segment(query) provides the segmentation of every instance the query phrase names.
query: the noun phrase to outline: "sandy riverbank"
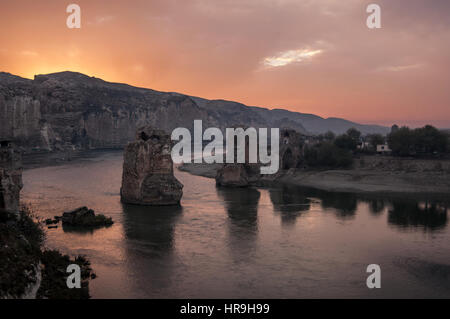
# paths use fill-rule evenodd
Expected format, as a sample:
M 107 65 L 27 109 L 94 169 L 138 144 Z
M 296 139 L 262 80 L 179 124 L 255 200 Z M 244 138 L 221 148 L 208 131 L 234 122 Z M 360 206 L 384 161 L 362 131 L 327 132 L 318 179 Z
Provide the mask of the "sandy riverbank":
M 349 170 L 327 170 L 321 171 L 299 170 L 292 169 L 272 176 L 268 176 L 261 179 L 260 184 L 266 186 L 280 184 L 285 184 L 310 187 L 328 191 L 362 193 L 413 193 L 450 194 L 450 174 L 445 171 L 419 171 L 413 172 L 388 170 L 368 168 L 356 168 Z M 210 178 L 214 178 L 219 165 L 215 164 L 211 165 L 207 164 L 184 164 L 177 168 L 195 175 L 202 176 Z

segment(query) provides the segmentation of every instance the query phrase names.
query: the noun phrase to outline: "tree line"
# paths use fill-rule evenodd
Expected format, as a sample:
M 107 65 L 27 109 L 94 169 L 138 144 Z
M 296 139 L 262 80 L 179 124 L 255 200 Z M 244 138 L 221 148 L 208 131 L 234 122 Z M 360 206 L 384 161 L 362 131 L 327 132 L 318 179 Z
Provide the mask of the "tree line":
M 430 125 L 427 125 L 421 128 L 411 129 L 408 127 L 394 128 L 387 138 L 388 143 L 393 155 L 400 156 L 420 156 L 441 155 L 450 152 L 449 134 Z
M 386 136 L 379 134 L 370 134 L 363 137 L 360 131 L 354 128 L 350 128 L 346 133 L 336 136 L 332 131 L 316 136 L 316 142 L 305 146 L 304 153 L 304 159 L 306 164 L 310 167 L 347 168 L 352 165 L 354 155 L 359 153 L 376 154 L 378 145 L 383 145 L 388 144 L 393 156 L 436 156 L 450 153 L 450 133 L 441 131 L 431 125 L 427 125 L 421 128 L 411 129 L 407 127 L 401 127 L 393 126 L 391 133 Z

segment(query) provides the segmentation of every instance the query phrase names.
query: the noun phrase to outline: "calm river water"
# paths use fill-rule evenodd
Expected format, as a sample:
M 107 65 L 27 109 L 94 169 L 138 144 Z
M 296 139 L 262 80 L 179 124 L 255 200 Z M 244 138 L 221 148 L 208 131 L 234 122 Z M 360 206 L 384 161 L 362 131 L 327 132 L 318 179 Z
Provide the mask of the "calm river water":
M 184 194 L 181 207 L 158 208 L 122 205 L 119 197 L 122 169 L 122 152 L 108 152 L 64 165 L 25 170 L 23 177 L 25 186 L 22 192 L 23 202 L 30 204 L 39 217 L 49 218 L 80 206 L 88 206 L 97 212 L 112 216 L 115 223 L 112 227 L 80 232 L 61 228 L 47 231 L 47 246 L 71 255 L 82 254 L 87 255 L 98 278 L 91 282 L 90 291 L 93 298 L 353 298 L 450 297 L 450 233 L 447 206 L 443 202 L 422 201 L 406 196 L 393 199 L 316 191 L 302 188 L 226 189 L 216 188 L 214 180 L 176 171 L 176 176 L 184 185 Z M 369 264 L 381 265 L 381 289 L 368 289 L 366 285 L 366 269 Z

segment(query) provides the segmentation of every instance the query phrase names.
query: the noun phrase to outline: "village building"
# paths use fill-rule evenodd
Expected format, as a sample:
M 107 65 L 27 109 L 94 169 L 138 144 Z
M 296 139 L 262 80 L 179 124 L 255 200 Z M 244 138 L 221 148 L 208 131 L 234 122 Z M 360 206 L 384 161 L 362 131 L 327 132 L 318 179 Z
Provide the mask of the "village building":
M 376 150 L 378 154 L 387 155 L 385 154 L 389 154 L 393 151 L 388 147 L 390 146 L 386 143 L 384 144 L 378 144 L 377 146 L 377 150 Z

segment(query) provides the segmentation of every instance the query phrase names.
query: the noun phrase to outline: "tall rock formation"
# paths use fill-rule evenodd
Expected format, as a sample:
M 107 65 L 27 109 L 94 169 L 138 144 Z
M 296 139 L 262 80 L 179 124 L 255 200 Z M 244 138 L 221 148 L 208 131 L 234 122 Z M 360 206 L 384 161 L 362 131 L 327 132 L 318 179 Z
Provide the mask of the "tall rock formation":
M 290 129 L 281 129 L 280 132 L 280 145 L 279 149 L 280 159 L 280 170 L 287 170 L 293 168 L 299 168 L 303 163 L 303 150 L 305 143 L 305 136 L 294 130 Z
M 246 137 L 244 142 L 245 148 L 245 158 L 244 163 L 238 163 L 237 159 L 238 155 L 238 144 L 237 139 L 235 136 L 234 147 L 234 163 L 224 163 L 221 168 L 217 171 L 216 180 L 216 185 L 220 186 L 229 187 L 246 187 L 258 181 L 260 177 L 260 163 L 250 163 L 250 153 L 249 155 L 250 149 L 249 139 Z M 243 125 L 239 127 L 239 125 L 234 128 L 241 128 L 247 131 L 248 127 Z
M 170 136 L 163 131 L 146 126 L 138 130 L 136 134 L 136 140 L 126 146 L 124 154 L 124 160 L 121 193 L 121 198 L 124 203 L 144 205 L 178 205 L 181 201 L 183 185 L 174 177 L 173 166 L 173 162 L 171 156 L 171 141 Z
M 255 183 L 259 180 L 260 176 L 260 167 L 258 164 L 242 163 L 231 163 L 227 164 L 223 164 L 222 168 L 218 170 L 216 177 L 216 185 L 220 186 L 229 187 L 246 187 L 251 185 Z
M 23 186 L 22 181 L 22 171 L 21 156 L 19 152 L 13 148 L 11 141 L 1 141 L 0 144 L 0 210 L 15 213 L 19 211 L 20 197 L 20 192 Z

